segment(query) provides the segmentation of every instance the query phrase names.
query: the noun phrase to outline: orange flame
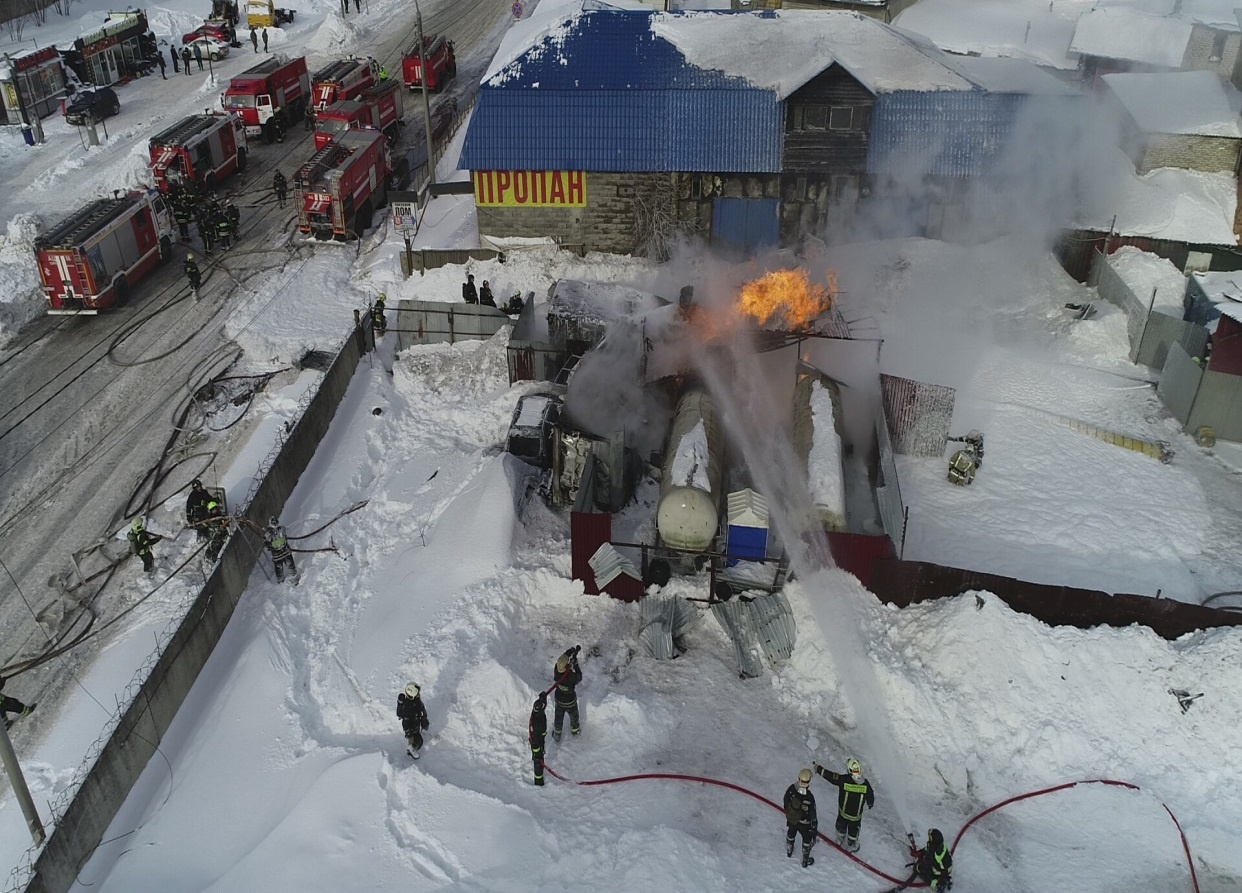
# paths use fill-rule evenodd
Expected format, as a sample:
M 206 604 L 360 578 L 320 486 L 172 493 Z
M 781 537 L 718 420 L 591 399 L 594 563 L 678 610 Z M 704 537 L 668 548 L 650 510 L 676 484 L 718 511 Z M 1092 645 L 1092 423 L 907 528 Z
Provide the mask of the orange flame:
M 783 270 L 772 272 L 743 286 L 740 297 L 740 309 L 763 326 L 777 318 L 788 328 L 800 328 L 810 323 L 833 305 L 838 291 L 835 273 L 828 271 L 826 286 L 811 284 L 805 270 Z

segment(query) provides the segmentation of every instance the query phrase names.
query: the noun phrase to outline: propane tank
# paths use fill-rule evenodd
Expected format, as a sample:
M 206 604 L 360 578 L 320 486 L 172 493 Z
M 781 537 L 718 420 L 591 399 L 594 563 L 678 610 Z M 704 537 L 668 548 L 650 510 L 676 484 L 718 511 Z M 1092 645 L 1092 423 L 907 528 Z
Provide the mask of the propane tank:
M 717 532 L 719 520 L 718 503 L 723 469 L 722 442 L 713 401 L 702 386 L 696 384 L 684 391 L 677 404 L 665 454 L 660 499 L 657 511 L 657 528 L 664 543 L 670 547 L 702 552 L 709 548 Z

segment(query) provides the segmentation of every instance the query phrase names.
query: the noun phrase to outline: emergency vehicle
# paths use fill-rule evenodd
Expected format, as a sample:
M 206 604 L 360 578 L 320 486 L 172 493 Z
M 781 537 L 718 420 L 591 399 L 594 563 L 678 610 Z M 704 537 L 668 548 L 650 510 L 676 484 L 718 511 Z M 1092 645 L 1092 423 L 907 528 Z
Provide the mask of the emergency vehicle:
M 157 265 L 171 259 L 176 228 L 165 198 L 153 189 L 108 199 L 96 200 L 63 220 L 35 240 L 34 247 L 41 282 L 51 315 L 96 314 L 99 310 L 127 304 L 134 285 Z
M 337 101 L 355 99 L 362 92 L 378 83 L 379 79 L 379 68 L 376 60 L 352 58 L 331 63 L 317 71 L 312 78 L 313 87 L 312 91 L 314 106 L 317 112 Z
M 427 88 L 429 92 L 439 92 L 447 81 L 456 75 L 456 66 L 453 42 L 440 35 L 429 35 L 424 37 L 423 56 L 426 60 L 428 69 Z M 420 89 L 422 85 L 421 62 L 417 44 L 403 55 L 402 64 L 403 82 L 411 89 Z
M 247 153 L 245 125 L 238 115 L 232 113 L 191 115 L 149 139 L 150 165 L 157 186 L 161 192 L 170 192 L 180 184 L 197 183 L 209 189 L 231 174 L 245 169 Z
M 390 145 L 397 139 L 399 129 L 404 123 L 403 99 L 401 86 L 394 82 L 385 82 L 362 92 L 357 99 L 337 101 L 320 112 L 316 117 L 315 147 L 320 149 L 327 145 L 335 136 L 348 130 L 367 129 L 381 131 L 387 138 Z
M 373 212 L 386 203 L 386 183 L 389 172 L 389 158 L 386 138 L 380 132 L 368 130 L 349 130 L 342 133 L 321 149 L 296 173 L 294 182 L 299 219 L 299 230 L 321 239 L 335 238 L 341 240 L 359 236 L 370 226 Z
M 277 109 L 284 109 L 288 125 L 292 126 L 303 117 L 305 105 L 309 100 L 311 84 L 305 57 L 290 59 L 281 55 L 263 61 L 232 78 L 222 98 L 224 109 L 240 116 L 244 123 L 246 135 L 251 137 L 263 134 L 269 143 L 275 139 L 274 127 L 268 126 Z

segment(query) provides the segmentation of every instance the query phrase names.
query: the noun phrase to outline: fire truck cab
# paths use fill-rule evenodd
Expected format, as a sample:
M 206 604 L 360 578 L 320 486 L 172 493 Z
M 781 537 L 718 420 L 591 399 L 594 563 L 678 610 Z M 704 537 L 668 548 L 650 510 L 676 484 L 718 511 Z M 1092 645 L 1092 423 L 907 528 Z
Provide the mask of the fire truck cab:
M 426 60 L 428 70 L 427 87 L 428 92 L 439 92 L 444 86 L 446 81 L 454 77 L 456 73 L 456 62 L 453 42 L 440 35 L 428 35 L 424 37 L 422 57 Z M 403 54 L 402 63 L 403 82 L 412 90 L 420 89 L 423 83 L 421 62 L 417 44 Z
M 166 193 L 191 183 L 211 188 L 231 174 L 245 169 L 247 154 L 246 130 L 242 119 L 234 113 L 191 115 L 149 139 L 150 165 L 158 190 Z
M 343 241 L 361 236 L 370 225 L 374 211 L 385 204 L 389 162 L 386 138 L 380 132 L 369 130 L 348 130 L 338 136 L 317 152 L 295 175 L 296 202 L 299 230 L 320 239 L 334 238 Z
M 312 92 L 314 107 L 317 112 L 338 101 L 356 99 L 361 93 L 379 82 L 379 66 L 375 59 L 365 59 L 352 58 L 331 63 L 315 73 L 312 79 L 313 85 Z
M 223 108 L 242 117 L 248 138 L 264 133 L 269 143 L 276 137 L 268 124 L 278 109 L 284 109 L 290 125 L 297 122 L 304 114 L 305 103 L 309 101 L 311 84 L 305 57 L 290 59 L 281 55 L 265 60 L 232 78 L 222 98 Z
M 322 149 L 336 136 L 348 130 L 365 129 L 378 130 L 386 135 L 390 145 L 396 140 L 404 120 L 403 99 L 401 86 L 395 82 L 387 81 L 362 92 L 357 99 L 337 101 L 320 112 L 316 118 L 315 149 Z
M 151 190 L 92 202 L 63 220 L 35 240 L 35 254 L 49 315 L 97 314 L 99 310 L 127 304 L 133 286 L 157 265 L 171 259 L 174 239 L 174 221 L 165 199 L 157 191 Z

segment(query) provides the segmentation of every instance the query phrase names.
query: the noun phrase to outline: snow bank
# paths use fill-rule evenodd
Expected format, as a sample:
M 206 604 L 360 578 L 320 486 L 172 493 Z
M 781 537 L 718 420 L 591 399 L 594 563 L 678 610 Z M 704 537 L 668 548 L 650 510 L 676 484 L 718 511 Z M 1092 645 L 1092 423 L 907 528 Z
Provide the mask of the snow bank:
M 671 481 L 670 486 L 680 486 L 693 487 L 710 492 L 711 486 L 708 470 L 710 458 L 707 437 L 704 423 L 701 418 L 696 425 L 680 439 L 673 460 L 670 471 Z
M 837 519 L 845 519 L 845 501 L 842 465 L 842 441 L 835 427 L 835 410 L 829 391 L 817 381 L 812 386 L 810 406 L 814 423 L 814 435 L 808 458 L 808 478 L 812 499 L 815 505 L 832 513 Z
M 1108 256 L 1108 263 L 1137 297 L 1145 303 L 1155 291 L 1154 309 L 1181 318 L 1187 278 L 1171 261 L 1133 246 L 1123 246 Z
M 9 220 L 5 233 L 0 238 L 0 345 L 12 338 L 25 324 L 41 315 L 45 305 L 34 255 L 34 241 L 43 224 L 39 217 L 31 214 L 19 214 Z

